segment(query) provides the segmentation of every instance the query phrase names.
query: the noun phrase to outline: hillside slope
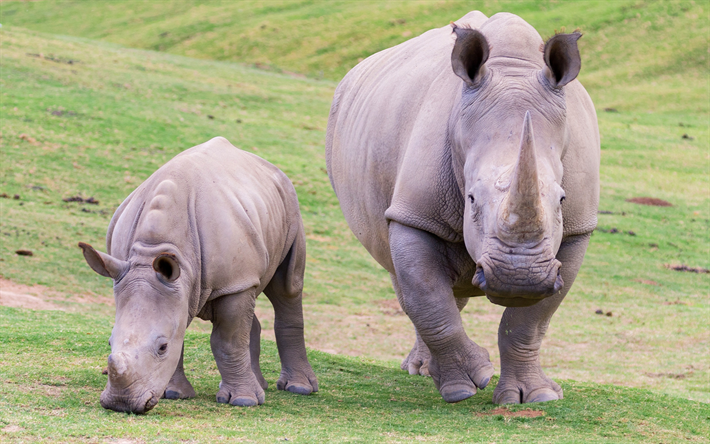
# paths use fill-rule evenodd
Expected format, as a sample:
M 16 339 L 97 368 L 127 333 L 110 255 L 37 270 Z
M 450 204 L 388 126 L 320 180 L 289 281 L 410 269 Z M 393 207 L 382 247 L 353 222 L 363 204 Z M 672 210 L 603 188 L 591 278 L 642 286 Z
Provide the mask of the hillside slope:
M 474 6 L 468 1 L 402 1 L 356 2 L 299 0 L 221 2 L 217 1 L 103 2 L 100 6 L 90 1 L 66 2 L 49 0 L 34 2 L 3 2 L 0 7 L 3 23 L 53 33 L 100 39 L 128 46 L 206 59 L 236 61 L 271 69 L 293 71 L 313 77 L 338 80 L 361 59 L 435 27 L 440 27 L 464 15 Z M 502 1 L 475 2 L 475 6 L 489 16 L 500 11 L 514 12 L 524 18 L 546 37 L 558 30 L 580 28 L 585 35 L 580 43 L 584 63 L 581 78 L 600 107 L 614 107 L 621 110 L 640 109 L 645 111 L 680 110 L 689 105 L 697 111 L 708 112 L 707 74 L 710 23 L 707 2 L 649 0 L 620 0 L 612 2 Z

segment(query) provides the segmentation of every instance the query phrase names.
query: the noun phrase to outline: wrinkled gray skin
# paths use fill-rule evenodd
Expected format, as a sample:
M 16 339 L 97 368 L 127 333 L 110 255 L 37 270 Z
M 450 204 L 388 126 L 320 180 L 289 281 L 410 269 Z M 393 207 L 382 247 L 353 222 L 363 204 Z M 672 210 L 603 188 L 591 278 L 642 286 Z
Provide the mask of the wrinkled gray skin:
M 563 395 L 559 385 L 547 378 L 540 366 L 539 350 L 550 319 L 573 283 L 595 225 L 599 191 L 599 137 L 595 111 L 590 98 L 576 78 L 581 64 L 576 42 L 580 34 L 559 34 L 545 43 L 535 29 L 513 14 L 499 13 L 489 19 L 475 10 L 454 24 L 437 29 L 369 57 L 348 73 L 336 90 L 328 124 L 326 150 L 329 176 L 351 230 L 379 263 L 389 271 L 398 300 L 416 328 L 416 344 L 401 366 L 413 374 L 430 374 L 444 399 L 451 403 L 466 399 L 487 385 L 494 371 L 487 351 L 469 339 L 463 329 L 459 312 L 471 297 L 486 295 L 491 302 L 507 307 L 498 328 L 502 375 L 493 395 L 495 403 L 523 403 L 560 399 Z
M 153 408 L 161 397 L 174 399 L 195 397 L 195 393 L 183 370 L 183 341 L 186 328 L 195 316 L 212 321 L 211 347 L 222 378 L 217 396 L 217 402 L 241 406 L 251 406 L 264 403 L 264 390 L 267 386 L 259 367 L 260 325 L 254 314 L 255 299 L 263 290 L 275 308 L 275 331 L 282 369 L 276 388 L 302 394 L 318 391 L 316 378 L 307 359 L 303 333 L 302 290 L 305 265 L 305 239 L 296 193 L 289 179 L 277 168 L 259 157 L 236 148 L 219 136 L 180 154 L 159 169 L 130 195 L 117 210 L 110 223 L 107 236 L 107 254 L 98 252 L 87 244 L 81 243 L 86 262 L 98 273 L 113 279 L 116 305 L 116 318 L 110 341 L 111 353 L 108 359 L 108 382 L 100 400 L 103 407 L 117 411 L 143 413 Z

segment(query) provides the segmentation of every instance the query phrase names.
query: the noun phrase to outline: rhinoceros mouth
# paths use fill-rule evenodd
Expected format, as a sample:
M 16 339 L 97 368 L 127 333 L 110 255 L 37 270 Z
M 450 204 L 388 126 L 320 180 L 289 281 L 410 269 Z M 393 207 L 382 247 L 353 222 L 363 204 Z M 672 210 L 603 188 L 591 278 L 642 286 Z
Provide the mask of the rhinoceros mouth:
M 100 399 L 100 403 L 103 408 L 119 412 L 142 414 L 146 413 L 158 404 L 160 397 L 153 391 L 147 391 L 138 396 L 124 396 L 113 394 L 108 386 L 102 393 Z
M 476 271 L 471 283 L 483 291 L 491 302 L 508 307 L 518 307 L 529 306 L 557 293 L 562 289 L 564 283 L 560 274 L 561 263 L 556 259 L 547 245 L 541 245 L 535 248 L 528 249 L 516 248 L 492 248 L 478 260 L 476 267 Z

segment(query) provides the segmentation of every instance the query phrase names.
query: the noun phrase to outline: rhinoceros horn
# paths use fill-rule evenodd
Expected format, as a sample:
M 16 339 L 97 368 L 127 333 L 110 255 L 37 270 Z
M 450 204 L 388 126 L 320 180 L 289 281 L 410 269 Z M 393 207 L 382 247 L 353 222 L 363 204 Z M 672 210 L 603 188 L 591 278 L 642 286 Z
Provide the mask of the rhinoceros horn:
M 502 237 L 509 238 L 515 242 L 528 242 L 539 240 L 544 233 L 543 218 L 543 210 L 540 195 L 539 182 L 531 117 L 528 110 L 525 115 L 518 157 L 514 172 L 511 178 L 510 187 L 502 208 L 501 219 Z

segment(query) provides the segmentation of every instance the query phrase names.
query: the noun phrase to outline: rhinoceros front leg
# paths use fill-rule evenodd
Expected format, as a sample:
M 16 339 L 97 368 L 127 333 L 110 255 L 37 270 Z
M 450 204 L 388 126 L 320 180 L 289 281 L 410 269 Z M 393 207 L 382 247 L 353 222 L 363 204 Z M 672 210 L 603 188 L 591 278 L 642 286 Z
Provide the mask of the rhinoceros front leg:
M 559 293 L 529 307 L 507 308 L 504 313 L 499 327 L 498 338 L 501 361 L 501 376 L 493 397 L 493 402 L 498 404 L 540 402 L 563 399 L 563 392 L 559 385 L 546 376 L 541 367 L 539 359 L 540 347 L 551 318 L 572 285 L 582 263 L 585 252 L 589 242 L 589 235 L 581 235 L 564 240 L 557 255 L 557 259 L 562 263 L 561 272 L 565 285 Z
M 403 308 L 412 321 L 420 337 L 431 353 L 428 369 L 438 390 L 446 402 L 457 402 L 474 395 L 477 388 L 485 388 L 494 372 L 487 351 L 470 340 L 464 330 L 452 287 L 458 273 L 456 263 L 458 259 L 444 242 L 429 233 L 391 221 L 389 231 L 390 245 L 396 278 L 401 294 Z
M 416 375 L 429 376 L 429 367 L 428 369 L 431 354 L 428 348 L 422 339 L 415 327 L 415 343 L 412 349 L 408 355 L 403 361 L 400 366 L 402 370 L 406 370 L 411 375 Z M 456 304 L 460 313 L 468 302 L 468 298 L 455 298 Z M 398 284 L 395 283 L 396 277 L 392 275 L 393 286 L 395 287 L 395 291 L 399 293 Z M 402 299 L 401 298 L 398 294 L 398 299 Z M 401 300 L 399 305 L 402 305 Z
M 218 403 L 227 403 L 237 406 L 253 406 L 264 403 L 265 397 L 264 391 L 256 377 L 251 365 L 250 340 L 255 302 L 255 289 L 240 293 L 222 296 L 212 301 L 213 307 L 213 328 L 210 341 L 213 354 L 222 378 L 216 398 Z
M 182 399 L 195 397 L 196 393 L 186 376 L 184 372 L 183 362 L 184 352 L 184 345 L 183 343 L 180 359 L 176 369 L 165 390 L 163 397 L 167 399 Z

